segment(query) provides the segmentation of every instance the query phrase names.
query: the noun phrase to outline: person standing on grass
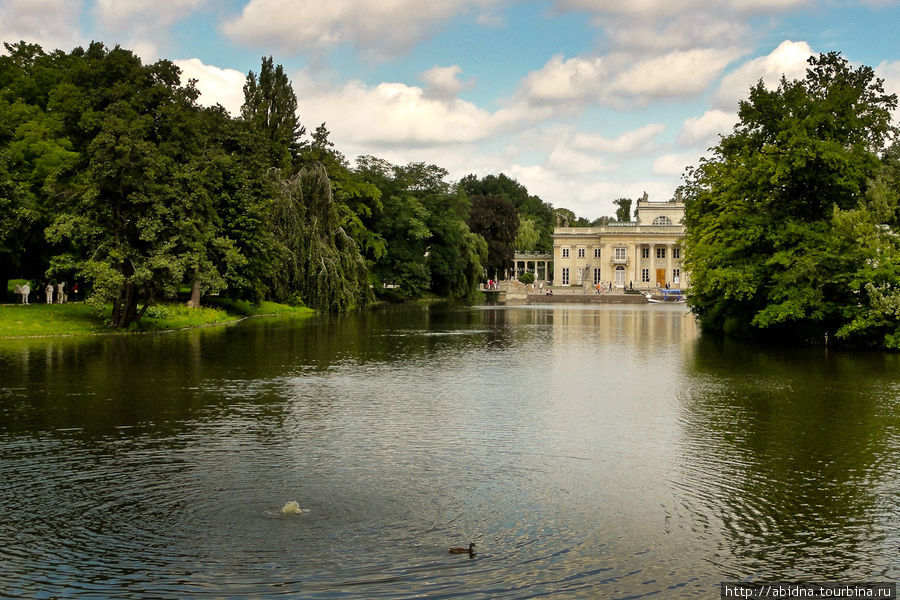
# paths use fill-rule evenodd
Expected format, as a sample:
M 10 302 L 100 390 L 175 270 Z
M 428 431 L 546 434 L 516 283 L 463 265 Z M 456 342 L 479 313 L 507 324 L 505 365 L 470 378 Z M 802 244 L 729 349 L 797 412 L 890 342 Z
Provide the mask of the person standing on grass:
M 53 302 L 53 291 L 54 289 L 52 283 L 48 283 L 45 289 L 46 295 L 46 303 L 48 304 L 52 304 Z
M 27 282 L 21 286 L 20 291 L 22 296 L 22 300 L 23 304 L 28 305 L 29 303 L 29 297 L 31 290 L 30 286 Z

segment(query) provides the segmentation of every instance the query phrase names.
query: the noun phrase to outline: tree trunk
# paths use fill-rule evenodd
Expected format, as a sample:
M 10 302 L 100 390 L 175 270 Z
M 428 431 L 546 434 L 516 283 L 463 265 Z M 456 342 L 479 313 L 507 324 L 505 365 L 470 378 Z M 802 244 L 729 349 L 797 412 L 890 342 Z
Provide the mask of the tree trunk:
M 114 302 L 110 326 L 117 328 L 126 328 L 137 319 L 137 293 L 133 281 L 126 281 L 124 288 L 117 299 Z
M 195 278 L 192 284 L 191 290 L 191 294 L 190 298 L 186 304 L 191 308 L 200 308 L 200 301 L 201 283 L 199 278 Z

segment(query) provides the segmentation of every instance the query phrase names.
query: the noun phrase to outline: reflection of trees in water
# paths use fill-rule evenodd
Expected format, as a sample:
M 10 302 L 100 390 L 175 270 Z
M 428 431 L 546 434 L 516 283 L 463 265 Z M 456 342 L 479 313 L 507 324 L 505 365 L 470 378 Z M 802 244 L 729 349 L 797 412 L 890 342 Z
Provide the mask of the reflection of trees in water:
M 888 528 L 900 515 L 893 501 L 897 494 L 900 457 L 890 434 L 898 425 L 896 392 L 889 391 L 895 384 L 899 357 L 888 355 L 827 355 L 821 350 L 763 348 L 719 340 L 700 339 L 696 345 L 689 380 L 680 393 L 682 433 L 675 486 L 692 526 L 702 530 L 704 542 L 713 542 L 716 532 L 710 521 L 719 521 L 723 537 L 715 561 L 733 577 L 753 576 L 764 579 L 886 575 L 896 562 L 897 530 Z
M 474 348 L 503 348 L 512 345 L 514 333 L 505 311 L 473 310 L 458 307 L 390 306 L 339 315 L 318 315 L 307 318 L 251 318 L 240 324 L 171 333 L 23 340 L 0 346 L 0 413 L 4 418 L 3 431 L 21 431 L 78 428 L 101 434 L 115 431 L 116 427 L 151 423 L 160 430 L 187 427 L 199 420 L 227 416 L 231 403 L 251 401 L 257 403 L 260 417 L 278 418 L 287 399 L 294 397 L 296 380 L 312 375 L 327 376 L 335 367 L 388 365 L 401 361 L 433 361 L 436 369 L 452 355 Z M 326 402 L 329 392 L 323 388 L 321 399 Z

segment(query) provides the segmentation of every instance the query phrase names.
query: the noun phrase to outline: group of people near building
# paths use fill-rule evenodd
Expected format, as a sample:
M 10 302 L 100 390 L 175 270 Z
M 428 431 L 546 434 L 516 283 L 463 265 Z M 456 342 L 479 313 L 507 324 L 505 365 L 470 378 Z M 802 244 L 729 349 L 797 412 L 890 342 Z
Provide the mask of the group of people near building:
M 56 284 L 48 283 L 44 289 L 45 301 L 48 304 L 56 303 L 61 304 L 68 301 L 68 295 L 66 291 L 67 282 L 63 281 Z M 16 284 L 13 292 L 21 297 L 18 303 L 27 305 L 30 304 L 30 295 L 32 291 L 28 282 L 21 284 Z M 78 283 L 73 286 L 72 291 L 76 301 L 78 293 Z

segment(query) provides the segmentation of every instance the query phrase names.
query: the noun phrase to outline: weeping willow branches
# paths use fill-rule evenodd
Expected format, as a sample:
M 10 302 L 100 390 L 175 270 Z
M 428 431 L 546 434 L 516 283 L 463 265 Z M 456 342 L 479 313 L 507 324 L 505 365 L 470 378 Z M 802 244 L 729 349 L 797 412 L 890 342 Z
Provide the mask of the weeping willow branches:
M 289 300 L 296 295 L 308 306 L 320 311 L 337 312 L 368 306 L 373 294 L 369 288 L 367 266 L 355 242 L 339 225 L 330 182 L 326 169 L 320 162 L 304 166 L 294 178 L 281 181 L 273 213 L 273 224 L 279 247 L 281 267 L 273 286 L 276 297 L 282 300 Z

